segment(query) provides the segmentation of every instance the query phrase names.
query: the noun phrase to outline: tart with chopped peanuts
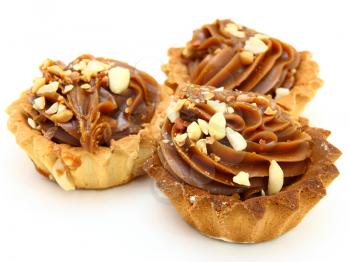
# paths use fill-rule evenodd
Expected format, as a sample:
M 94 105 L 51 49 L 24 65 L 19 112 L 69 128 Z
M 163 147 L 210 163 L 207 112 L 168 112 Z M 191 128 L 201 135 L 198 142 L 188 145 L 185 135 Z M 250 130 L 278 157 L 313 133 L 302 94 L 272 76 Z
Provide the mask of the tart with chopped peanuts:
M 310 52 L 299 52 L 292 46 L 275 38 L 265 35 L 227 19 L 225 20 L 217 20 L 211 24 L 207 24 L 194 31 L 192 39 L 182 48 L 170 48 L 168 52 L 169 62 L 162 67 L 168 78 L 166 83 L 174 88 L 184 83 L 215 86 L 231 90 L 235 89 L 263 94 L 270 94 L 277 102 L 281 106 L 295 116 L 299 115 L 321 86 L 322 82 L 318 77 L 318 64 L 312 60 Z
M 340 155 L 340 151 L 326 140 L 330 132 L 322 129 L 309 127 L 306 119 L 296 119 L 276 103 L 271 97 L 255 93 L 224 89 L 218 91 L 215 87 L 201 86 L 189 84 L 179 88 L 171 104 L 180 106 L 173 106 L 168 109 L 168 117 L 164 124 L 158 149 L 149 163 L 147 169 L 148 174 L 156 180 L 157 185 L 169 198 L 184 219 L 202 233 L 207 236 L 233 242 L 254 243 L 275 238 L 297 225 L 308 211 L 325 195 L 325 189 L 339 173 L 333 164 Z
M 21 95 L 20 99 L 14 102 L 7 110 L 9 116 L 8 127 L 15 136 L 18 143 L 25 151 L 31 159 L 39 172 L 57 182 L 65 190 L 80 189 L 102 189 L 126 183 L 136 176 L 143 174 L 143 163 L 147 158 L 152 156 L 156 141 L 160 136 L 160 125 L 165 116 L 165 109 L 167 102 L 167 95 L 163 88 L 149 75 L 132 67 L 128 64 L 111 59 L 99 58 L 89 55 L 82 55 L 67 65 L 61 62 L 46 59 L 40 67 L 43 76 L 34 79 L 32 87 Z

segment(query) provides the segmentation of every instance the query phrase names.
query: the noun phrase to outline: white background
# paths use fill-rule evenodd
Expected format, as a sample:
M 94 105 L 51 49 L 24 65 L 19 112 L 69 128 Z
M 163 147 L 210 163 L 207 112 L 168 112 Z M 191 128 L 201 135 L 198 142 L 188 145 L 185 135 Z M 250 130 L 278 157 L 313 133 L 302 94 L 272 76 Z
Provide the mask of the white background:
M 126 261 L 131 260 L 176 261 L 201 259 L 201 261 L 306 261 L 320 259 L 349 259 L 348 243 L 350 218 L 349 207 L 350 194 L 349 141 L 350 70 L 349 61 L 350 42 L 349 37 L 350 13 L 345 1 L 220 1 L 129 1 L 21 1 L 1 0 L 0 5 L 0 130 L 0 261 Z M 30 86 L 32 78 L 39 75 L 38 66 L 46 56 L 68 62 L 83 53 L 87 53 L 120 59 L 149 72 L 161 82 L 165 79 L 159 66 L 167 60 L 166 51 L 170 46 L 180 46 L 190 39 L 192 30 L 217 18 L 231 18 L 238 22 L 279 38 L 294 45 L 299 50 L 312 50 L 321 67 L 321 76 L 326 83 L 304 113 L 311 121 L 312 125 L 333 130 L 330 140 L 343 151 L 343 156 L 337 163 L 341 174 L 328 189 L 328 194 L 306 217 L 298 227 L 276 240 L 256 245 L 229 244 L 204 237 L 183 222 L 169 203 L 157 194 L 150 179 L 146 177 L 138 179 L 130 184 L 109 190 L 64 192 L 57 186 L 37 174 L 31 162 L 16 144 L 14 138 L 6 129 L 7 116 L 4 112 L 6 106 L 19 95 L 21 91 Z

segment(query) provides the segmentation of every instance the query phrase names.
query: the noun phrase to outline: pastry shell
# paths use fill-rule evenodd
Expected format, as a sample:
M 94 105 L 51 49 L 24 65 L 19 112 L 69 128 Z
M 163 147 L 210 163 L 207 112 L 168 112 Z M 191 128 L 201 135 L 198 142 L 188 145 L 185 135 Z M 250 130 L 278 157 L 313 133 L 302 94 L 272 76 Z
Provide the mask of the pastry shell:
M 341 154 L 339 150 L 329 143 L 326 139 L 330 132 L 322 129 L 305 127 L 306 132 L 310 134 L 314 144 L 310 164 L 307 171 L 300 180 L 290 185 L 275 195 L 255 197 L 242 201 L 236 196 L 214 195 L 178 180 L 162 167 L 157 155 L 154 155 L 153 161 L 148 168 L 149 175 L 154 178 L 158 187 L 170 200 L 185 221 L 205 235 L 209 237 L 230 242 L 247 243 L 257 243 L 275 238 L 296 226 L 306 214 L 326 193 L 326 188 L 338 174 L 338 170 L 333 163 Z
M 276 102 L 291 114 L 294 116 L 299 116 L 304 109 L 305 105 L 315 96 L 318 89 L 322 86 L 323 82 L 318 76 L 319 70 L 318 64 L 312 60 L 311 53 L 306 51 L 300 53 L 300 63 L 295 75 L 296 77 L 296 81 L 289 94 L 277 99 Z M 190 81 L 190 77 L 188 73 L 187 68 L 181 61 L 181 56 L 184 48 L 169 48 L 168 53 L 169 59 L 168 63 L 162 66 L 163 71 L 167 74 L 167 79 L 166 84 L 174 88 Z
M 30 91 L 24 92 L 19 99 L 11 104 L 6 110 L 9 115 L 8 126 L 9 130 L 15 135 L 17 142 L 32 160 L 36 168 L 42 175 L 46 176 L 55 181 L 65 190 L 81 189 L 103 189 L 127 183 L 135 177 L 144 174 L 143 164 L 146 159 L 152 156 L 155 147 L 155 143 L 160 135 L 160 127 L 165 116 L 165 109 L 167 106 L 169 98 L 165 88 L 161 87 L 160 101 L 153 117 L 150 123 L 145 124 L 145 127 L 136 134 L 127 136 L 121 139 L 112 141 L 110 147 L 99 147 L 97 151 L 93 153 L 88 152 L 81 147 L 75 147 L 65 144 L 58 144 L 44 137 L 40 131 L 32 128 L 27 123 L 27 117 L 24 110 L 25 107 L 32 106 L 28 101 L 28 95 Z

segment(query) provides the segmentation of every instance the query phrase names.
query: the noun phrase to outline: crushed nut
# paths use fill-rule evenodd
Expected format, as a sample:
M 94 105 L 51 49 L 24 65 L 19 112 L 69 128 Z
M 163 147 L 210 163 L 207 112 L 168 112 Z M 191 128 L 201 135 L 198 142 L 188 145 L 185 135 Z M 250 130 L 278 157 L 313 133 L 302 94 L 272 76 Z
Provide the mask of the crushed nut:
M 171 123 L 175 123 L 175 120 L 180 116 L 178 111 L 175 110 L 177 103 L 175 101 L 171 101 L 169 104 L 169 105 L 166 111 L 167 115 L 168 118 Z
M 133 99 L 131 97 L 127 99 L 126 102 L 127 106 L 131 106 L 133 102 Z
M 69 121 L 73 116 L 73 115 L 72 111 L 65 109 L 61 110 L 63 111 L 58 112 L 50 117 L 51 120 L 58 123 L 65 123 Z
M 207 100 L 209 100 L 215 97 L 215 93 L 214 95 L 213 93 L 208 91 L 205 91 L 201 93 L 204 95 L 204 99 Z
M 196 142 L 196 146 L 202 153 L 207 155 L 206 139 L 200 139 Z
M 214 137 L 216 140 L 220 140 L 225 137 L 226 134 L 225 129 L 226 124 L 226 120 L 223 114 L 218 112 L 219 113 L 215 113 L 210 119 L 209 122 L 208 129 L 210 136 Z
M 240 60 L 243 65 L 249 65 L 253 63 L 254 59 L 254 55 L 251 51 L 247 51 L 245 50 L 239 53 Z
M 247 146 L 247 143 L 243 136 L 238 132 L 235 131 L 229 127 L 227 127 L 226 130 L 226 135 L 228 140 L 230 144 L 234 149 L 236 151 L 240 151 L 244 150 Z
M 217 87 L 219 88 L 215 88 L 214 91 L 215 92 L 223 92 L 224 91 L 224 87 Z
M 233 107 L 229 106 L 227 108 L 227 113 L 231 114 L 235 112 L 234 111 Z
M 58 102 L 56 102 L 52 104 L 45 112 L 47 114 L 51 114 L 49 115 L 57 113 L 58 107 L 59 106 Z
M 28 124 L 31 128 L 36 129 L 37 128 L 37 124 L 35 122 L 32 118 L 28 118 L 27 121 Z
M 112 68 L 108 71 L 109 83 L 109 87 L 112 92 L 116 94 L 120 94 L 128 88 L 130 80 L 130 72 L 128 69 L 121 67 L 117 66 L 117 67 Z
M 269 36 L 268 36 L 264 34 L 258 33 L 254 35 L 254 37 L 262 40 L 269 39 Z
M 202 133 L 200 128 L 198 124 L 196 123 L 198 122 L 192 122 L 189 126 L 188 124 L 187 131 L 188 137 L 192 140 L 196 141 L 201 137 L 201 133 Z
M 56 92 L 59 86 L 59 83 L 56 81 L 55 81 L 48 84 L 41 86 L 36 92 L 37 95 L 40 96 L 47 96 L 49 95 L 56 94 Z
M 206 135 L 210 134 L 209 133 L 208 128 L 209 128 L 208 126 L 208 122 L 202 119 L 198 119 L 197 121 L 201 131 Z
M 33 107 L 38 110 L 41 110 L 45 108 L 46 100 L 45 102 L 45 97 L 39 97 L 34 99 L 34 103 Z
M 185 99 L 179 99 L 179 101 L 178 99 L 174 108 L 174 110 L 178 112 L 179 111 L 180 111 L 187 100 Z
M 185 143 L 188 136 L 187 133 L 182 133 L 184 134 L 177 134 L 174 139 L 174 140 L 179 146 L 183 146 Z
M 271 116 L 276 114 L 277 112 L 277 110 L 274 110 L 269 106 L 265 109 L 264 114 L 267 115 Z
M 278 99 L 287 95 L 291 92 L 290 91 L 288 88 L 284 88 L 280 87 L 282 88 L 277 88 L 275 91 L 275 99 Z
M 226 31 L 234 36 L 238 37 L 239 38 L 244 38 L 246 36 L 245 33 L 246 32 L 240 31 L 239 32 L 239 28 L 236 24 L 232 23 L 228 23 L 228 25 L 227 23 L 224 29 Z
M 237 184 L 246 186 L 250 186 L 249 175 L 249 173 L 242 171 L 240 171 L 237 175 L 232 178 L 233 182 Z
M 244 49 L 247 51 L 249 51 L 255 54 L 259 54 L 264 52 L 268 50 L 268 46 L 260 39 L 255 37 L 250 37 L 245 43 Z
M 225 113 L 226 111 L 226 104 L 223 102 L 221 102 L 217 100 L 207 100 L 207 104 L 210 106 L 217 112 Z
M 91 87 L 91 85 L 86 83 L 84 84 L 83 84 L 79 87 L 85 90 L 92 88 Z
M 212 137 L 209 136 L 209 137 L 204 138 L 206 139 L 206 143 L 209 144 L 213 144 L 216 140 Z
M 66 94 L 71 91 L 74 87 L 73 85 L 67 85 L 64 87 L 63 94 Z
M 33 81 L 32 93 L 36 93 L 40 87 L 41 88 L 44 84 L 45 86 L 46 79 L 43 77 L 37 77 L 39 78 L 35 78 Z
M 54 65 L 50 66 L 47 68 L 48 72 L 49 72 L 57 76 L 59 76 L 63 75 L 63 69 L 57 65 Z
M 271 195 L 278 193 L 282 188 L 283 187 L 284 175 L 282 168 L 279 165 L 275 160 L 273 160 L 270 162 L 269 171 L 268 190 L 268 194 Z

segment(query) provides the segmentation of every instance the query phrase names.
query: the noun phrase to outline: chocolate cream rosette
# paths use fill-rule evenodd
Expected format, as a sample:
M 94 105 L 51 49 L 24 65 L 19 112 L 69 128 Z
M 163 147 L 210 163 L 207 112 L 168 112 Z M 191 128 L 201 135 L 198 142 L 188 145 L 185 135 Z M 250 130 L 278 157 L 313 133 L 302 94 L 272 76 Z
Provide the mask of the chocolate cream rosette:
M 68 190 L 79 188 L 97 189 L 110 187 L 128 182 L 134 177 L 143 173 L 142 167 L 144 160 L 151 156 L 160 131 L 159 127 L 166 100 L 162 87 L 149 75 L 132 67 L 125 63 L 110 59 L 96 58 L 90 55 L 82 55 L 67 65 L 59 61 L 47 60 L 40 66 L 42 76 L 34 80 L 32 88 L 24 92 L 19 99 L 8 108 L 9 119 L 8 126 L 16 138 L 17 142 L 25 151 L 32 160 L 35 166 L 40 173 L 56 181 L 63 189 Z
M 205 235 L 229 241 L 254 243 L 275 238 L 298 224 L 304 216 L 326 193 L 325 189 L 339 173 L 333 164 L 341 152 L 325 140 L 330 132 L 322 129 L 309 127 L 305 119 L 295 120 L 269 96 L 248 92 L 194 85 L 191 84 L 178 89 L 175 100 L 171 102 L 167 112 L 168 116 L 162 130 L 162 137 L 158 150 L 148 167 L 148 172 L 156 181 L 158 186 L 168 197 L 185 220 Z
M 175 88 L 183 83 L 189 83 L 219 87 L 231 90 L 235 89 L 248 92 L 255 92 L 261 94 L 269 94 L 276 99 L 277 103 L 292 114 L 297 115 L 302 111 L 306 103 L 310 101 L 322 83 L 318 76 L 318 64 L 311 60 L 311 54 L 307 52 L 298 52 L 294 47 L 275 38 L 257 32 L 244 26 L 235 23 L 230 20 L 218 20 L 211 24 L 207 24 L 194 31 L 192 39 L 182 48 L 170 48 L 168 52 L 170 58 L 168 64 L 164 65 L 163 69 L 168 76 L 167 84 Z

